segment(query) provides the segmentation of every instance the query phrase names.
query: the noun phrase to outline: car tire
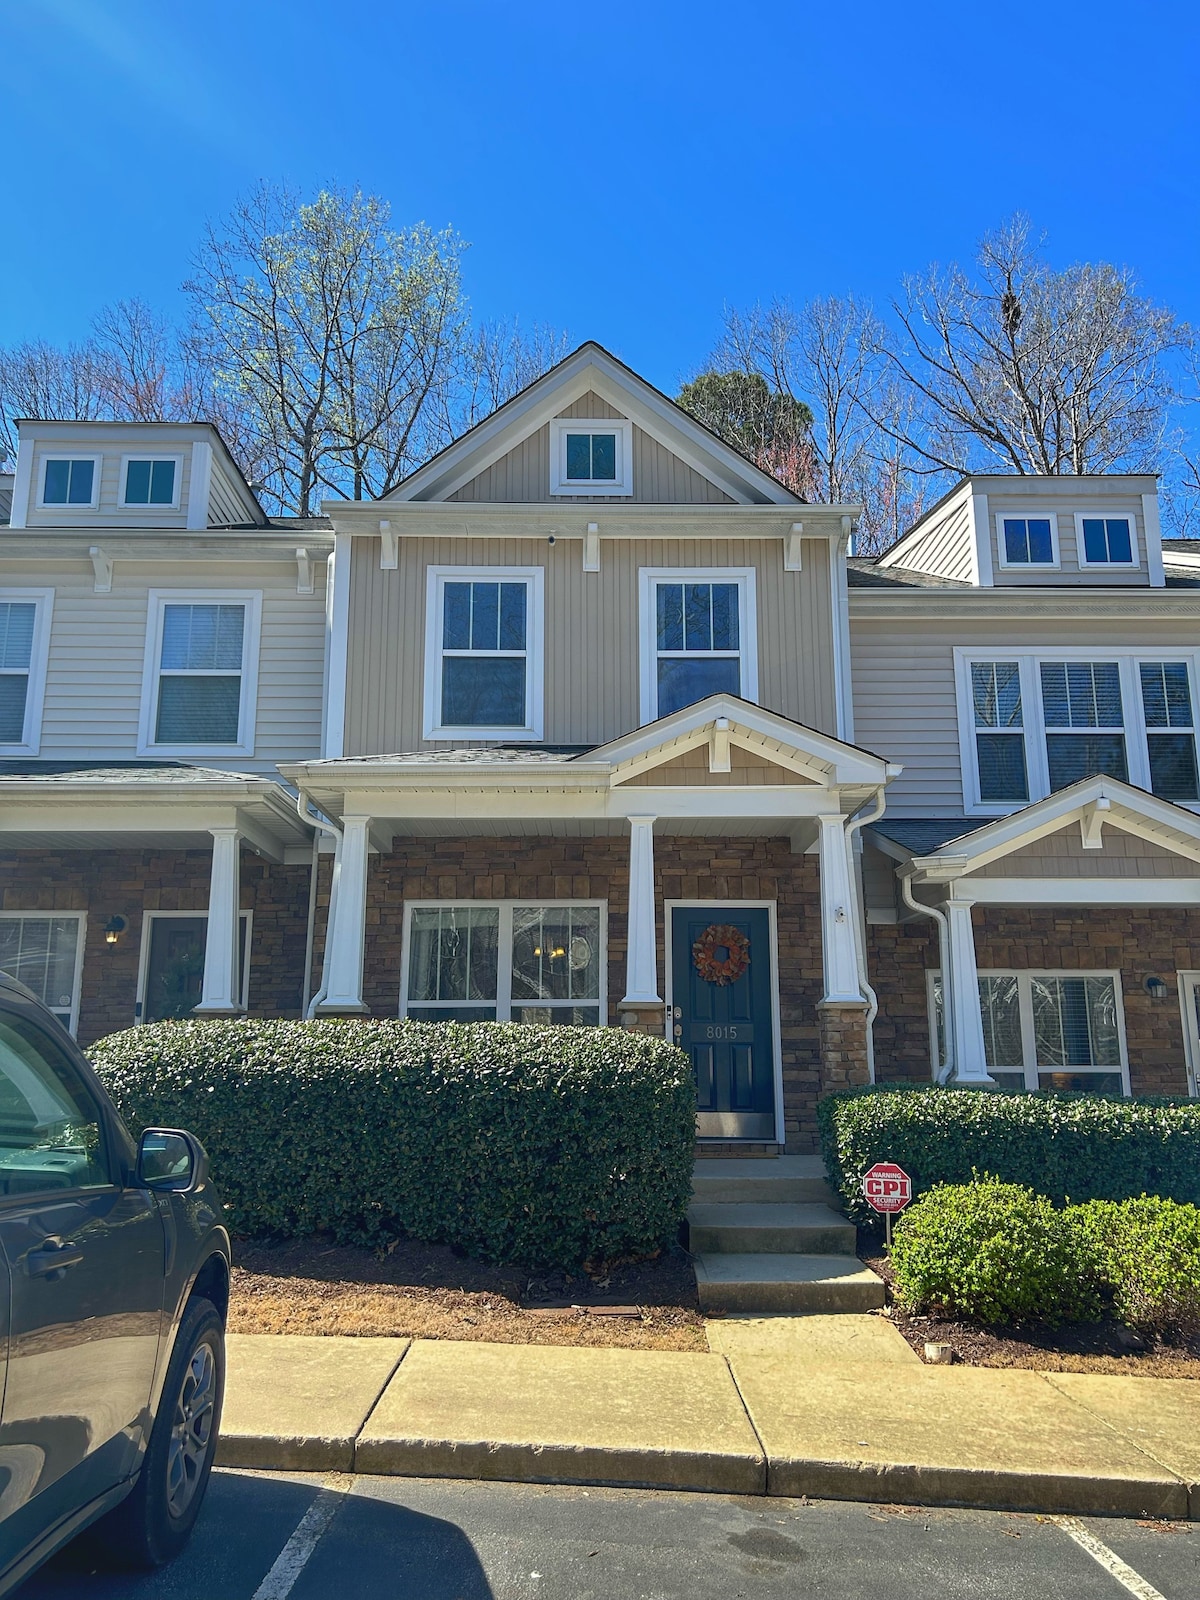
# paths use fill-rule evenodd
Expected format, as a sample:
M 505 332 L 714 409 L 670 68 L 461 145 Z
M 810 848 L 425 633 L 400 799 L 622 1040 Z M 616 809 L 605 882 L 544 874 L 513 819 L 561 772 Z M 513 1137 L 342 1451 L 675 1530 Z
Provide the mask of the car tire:
M 133 1491 L 101 1525 L 104 1543 L 115 1558 L 128 1565 L 149 1569 L 173 1559 L 186 1545 L 201 1508 L 213 1464 L 221 1414 L 225 1372 L 224 1329 L 216 1308 L 207 1299 L 195 1298 L 187 1306 L 177 1336 L 143 1462 Z

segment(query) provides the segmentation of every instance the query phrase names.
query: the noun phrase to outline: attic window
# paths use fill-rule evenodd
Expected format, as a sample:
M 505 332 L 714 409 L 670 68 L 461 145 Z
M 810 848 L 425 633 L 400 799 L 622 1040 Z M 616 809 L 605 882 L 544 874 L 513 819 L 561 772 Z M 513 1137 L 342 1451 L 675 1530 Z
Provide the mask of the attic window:
M 551 421 L 551 474 L 550 493 L 558 495 L 629 495 L 632 491 L 632 424 L 625 419 L 578 419 L 556 418 Z
M 99 457 L 89 456 L 80 458 L 51 458 L 45 460 L 41 501 L 42 507 L 63 506 L 93 509 L 96 504 L 96 492 L 99 476 Z
M 127 507 L 173 507 L 177 505 L 178 457 L 157 457 L 153 458 L 126 458 L 123 463 L 123 505 Z

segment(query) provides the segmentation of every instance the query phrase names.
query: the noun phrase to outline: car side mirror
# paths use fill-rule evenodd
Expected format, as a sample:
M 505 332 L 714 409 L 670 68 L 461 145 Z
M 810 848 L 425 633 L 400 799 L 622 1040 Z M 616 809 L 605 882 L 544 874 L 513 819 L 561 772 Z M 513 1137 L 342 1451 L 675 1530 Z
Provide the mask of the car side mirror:
M 202 1145 L 193 1135 L 180 1130 L 148 1129 L 142 1133 L 138 1151 L 137 1180 L 139 1186 L 164 1192 L 183 1192 L 196 1188 L 207 1175 L 207 1158 Z

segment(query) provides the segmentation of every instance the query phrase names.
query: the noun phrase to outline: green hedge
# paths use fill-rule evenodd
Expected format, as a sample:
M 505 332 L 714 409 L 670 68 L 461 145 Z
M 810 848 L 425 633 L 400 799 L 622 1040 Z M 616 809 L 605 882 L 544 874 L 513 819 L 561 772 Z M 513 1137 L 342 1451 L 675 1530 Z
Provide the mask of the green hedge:
M 909 1173 L 917 1195 L 939 1183 L 966 1184 L 977 1170 L 1030 1188 L 1057 1204 L 1093 1199 L 1122 1200 L 1145 1193 L 1193 1204 L 1200 1202 L 1200 1102 L 1159 1099 L 1120 1099 L 1086 1095 L 1045 1093 L 1013 1095 L 949 1088 L 894 1088 L 881 1086 L 829 1096 L 817 1108 L 826 1171 L 844 1199 L 848 1215 L 862 1224 L 876 1219 L 861 1193 L 862 1175 L 877 1161 L 895 1161 Z
M 1096 1282 L 1111 1300 L 1115 1315 L 1140 1333 L 1163 1338 L 1194 1339 L 1200 1336 L 1200 1209 L 1156 1197 L 1143 1196 L 1120 1203 L 1094 1200 L 1065 1212 L 1076 1231 L 1078 1257 L 1089 1262 Z
M 400 1233 L 426 1242 L 444 1242 L 489 1260 L 562 1267 L 652 1252 L 675 1235 L 689 1199 L 694 1140 L 694 1084 L 689 1060 L 669 1043 L 611 1029 L 396 1022 L 175 1021 L 126 1031 L 98 1041 L 89 1054 L 133 1132 L 151 1125 L 185 1126 L 203 1140 L 234 1231 L 294 1238 L 324 1231 L 340 1242 L 375 1245 Z

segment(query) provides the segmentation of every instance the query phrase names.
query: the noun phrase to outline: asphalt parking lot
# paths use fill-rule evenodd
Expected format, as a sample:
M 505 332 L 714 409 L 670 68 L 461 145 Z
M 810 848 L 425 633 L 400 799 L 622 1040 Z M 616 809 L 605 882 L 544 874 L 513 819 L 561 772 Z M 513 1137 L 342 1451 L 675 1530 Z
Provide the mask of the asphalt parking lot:
M 827 1600 L 1001 1600 L 1195 1600 L 1200 1594 L 1200 1524 L 1144 1525 L 1128 1520 L 1086 1519 L 1075 1530 L 1085 1542 L 1098 1540 L 1099 1560 L 1057 1520 L 998 1513 L 686 1494 L 372 1477 L 319 1476 L 222 1471 L 215 1474 L 193 1543 L 177 1564 L 148 1576 L 106 1568 L 84 1542 L 67 1549 L 20 1591 L 21 1600 L 346 1600 L 652 1600 L 770 1600 L 811 1596 Z

